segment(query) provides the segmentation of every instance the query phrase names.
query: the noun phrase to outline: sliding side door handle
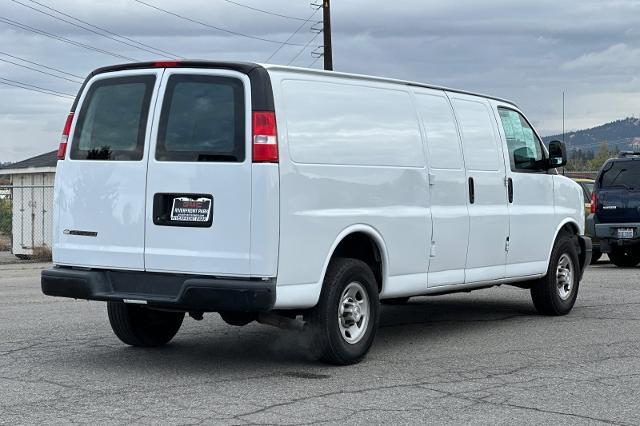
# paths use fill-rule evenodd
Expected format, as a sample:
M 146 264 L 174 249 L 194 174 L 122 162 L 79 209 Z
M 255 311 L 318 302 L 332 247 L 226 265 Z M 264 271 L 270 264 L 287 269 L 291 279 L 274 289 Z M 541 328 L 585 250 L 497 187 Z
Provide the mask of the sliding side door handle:
M 470 204 L 474 204 L 475 200 L 475 192 L 474 181 L 473 177 L 469 177 L 468 179 L 469 193 L 469 200 Z

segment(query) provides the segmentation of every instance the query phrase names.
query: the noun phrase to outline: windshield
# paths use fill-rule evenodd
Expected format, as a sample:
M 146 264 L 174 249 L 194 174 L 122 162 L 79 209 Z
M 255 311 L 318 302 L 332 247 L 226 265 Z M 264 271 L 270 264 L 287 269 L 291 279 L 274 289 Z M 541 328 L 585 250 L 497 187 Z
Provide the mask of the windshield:
M 604 168 L 600 178 L 600 188 L 608 188 L 621 187 L 631 190 L 640 189 L 640 162 L 634 161 L 614 161 Z

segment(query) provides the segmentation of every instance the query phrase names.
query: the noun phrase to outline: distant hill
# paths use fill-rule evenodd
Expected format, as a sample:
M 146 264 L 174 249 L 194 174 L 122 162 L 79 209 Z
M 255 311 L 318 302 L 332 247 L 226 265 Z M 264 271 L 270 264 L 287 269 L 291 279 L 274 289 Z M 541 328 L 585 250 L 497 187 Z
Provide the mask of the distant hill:
M 617 148 L 621 150 L 629 150 L 634 148 L 640 150 L 640 118 L 629 117 L 624 119 L 614 121 L 592 128 L 565 133 L 565 141 L 569 150 L 580 149 L 584 151 L 593 151 L 597 150 L 599 144 L 604 141 L 608 142 L 610 148 Z M 562 140 L 562 134 L 543 137 L 545 143 L 555 139 Z

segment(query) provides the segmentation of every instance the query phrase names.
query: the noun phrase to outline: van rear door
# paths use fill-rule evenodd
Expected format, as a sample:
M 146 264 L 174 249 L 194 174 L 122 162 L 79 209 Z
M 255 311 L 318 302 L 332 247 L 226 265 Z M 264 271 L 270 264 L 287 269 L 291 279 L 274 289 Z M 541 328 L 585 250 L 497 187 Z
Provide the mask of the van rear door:
M 59 162 L 56 177 L 55 194 L 56 204 L 53 241 L 54 263 L 64 265 L 142 270 L 144 265 L 145 193 L 147 165 L 147 139 L 150 132 L 152 114 L 162 73 L 162 69 L 147 69 L 97 74 L 87 82 L 79 101 L 69 138 L 71 144 L 65 160 Z
M 167 68 L 163 76 L 159 103 L 155 113 L 148 164 L 146 197 L 147 213 L 145 243 L 145 270 L 159 272 L 176 272 L 228 276 L 250 276 L 251 194 L 251 113 L 250 82 L 246 74 L 228 70 Z

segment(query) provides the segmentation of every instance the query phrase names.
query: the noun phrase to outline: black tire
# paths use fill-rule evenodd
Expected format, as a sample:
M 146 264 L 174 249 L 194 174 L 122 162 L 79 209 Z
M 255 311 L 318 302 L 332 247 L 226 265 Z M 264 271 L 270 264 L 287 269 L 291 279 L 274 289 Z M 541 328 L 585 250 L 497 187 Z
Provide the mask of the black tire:
M 556 316 L 564 315 L 570 312 L 574 305 L 577 297 L 579 286 L 580 265 L 578 256 L 577 243 L 575 237 L 564 232 L 558 236 L 551 254 L 549 268 L 546 276 L 535 282 L 531 288 L 531 295 L 535 308 L 540 314 Z M 559 263 L 564 262 L 570 263 L 571 269 L 571 279 L 566 281 L 566 285 L 561 285 L 559 275 L 567 269 L 559 270 Z
M 602 256 L 602 252 L 598 249 L 593 249 L 592 251 L 592 255 L 591 259 L 590 264 L 595 264 L 600 260 Z
M 633 267 L 637 266 L 640 261 L 640 249 L 636 248 L 628 247 L 612 247 L 612 250 L 608 254 L 609 257 L 612 263 L 619 267 Z
M 168 312 L 149 309 L 147 307 L 114 302 L 108 302 L 107 309 L 110 323 L 113 330 L 117 337 L 124 343 L 132 346 L 141 347 L 156 347 L 164 345 L 170 341 L 176 334 L 180 328 L 185 314 L 181 312 Z
M 367 264 L 359 260 L 348 258 L 336 258 L 329 263 L 318 304 L 305 315 L 306 320 L 312 343 L 322 361 L 336 365 L 348 365 L 356 363 L 363 359 L 371 347 L 378 327 L 380 306 L 377 283 L 373 273 Z M 345 323 L 338 319 L 340 307 L 348 291 L 354 292 L 354 299 L 364 302 L 359 306 L 368 305 L 368 314 L 354 322 L 355 318 L 344 315 L 344 321 L 352 322 L 352 326 L 356 327 L 353 336 L 349 330 L 345 332 L 349 337 L 342 336 L 341 325 Z M 365 324 L 363 318 L 368 315 L 368 319 Z M 353 337 L 353 342 L 346 341 Z M 364 312 L 358 309 L 357 314 Z
M 385 299 L 381 300 L 381 304 L 386 305 L 403 305 L 407 303 L 410 299 L 410 297 L 398 297 L 400 298 L 395 298 Z

